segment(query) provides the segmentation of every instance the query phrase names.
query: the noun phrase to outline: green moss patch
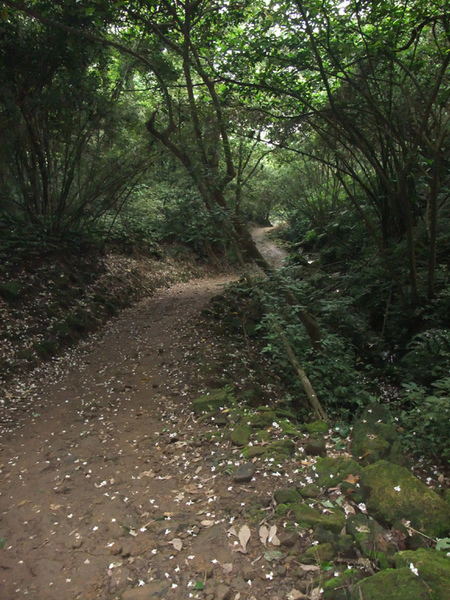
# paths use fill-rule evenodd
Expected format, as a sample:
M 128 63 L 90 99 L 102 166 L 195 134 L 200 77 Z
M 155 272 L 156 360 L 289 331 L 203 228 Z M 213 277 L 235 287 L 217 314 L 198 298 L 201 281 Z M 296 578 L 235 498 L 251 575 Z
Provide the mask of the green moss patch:
M 351 600 L 388 600 L 432 600 L 433 598 L 427 585 L 408 568 L 400 569 L 389 569 L 379 572 L 373 576 L 365 579 L 355 585 L 351 593 Z
M 333 487 L 339 484 L 350 475 L 357 476 L 362 471 L 362 467 L 355 460 L 348 458 L 335 458 L 325 457 L 317 461 L 315 465 L 315 472 L 317 475 L 315 483 L 322 487 Z
M 211 412 L 220 408 L 224 408 L 230 404 L 230 401 L 226 390 L 220 389 L 215 389 L 217 390 L 212 390 L 209 394 L 203 395 L 199 397 L 193 401 L 193 406 L 194 414 L 198 415 Z
M 373 401 L 364 411 L 359 419 L 355 422 L 353 431 L 352 454 L 356 458 L 364 465 L 372 464 L 381 459 L 386 459 L 401 464 L 403 461 L 403 457 L 399 450 L 399 436 L 390 414 L 386 408 Z
M 391 526 L 403 519 L 410 521 L 412 526 L 422 532 L 432 537 L 445 537 L 450 530 L 450 507 L 444 500 L 403 467 L 384 461 L 380 461 L 363 469 L 361 476 L 361 483 L 365 494 L 368 511 L 378 520 Z

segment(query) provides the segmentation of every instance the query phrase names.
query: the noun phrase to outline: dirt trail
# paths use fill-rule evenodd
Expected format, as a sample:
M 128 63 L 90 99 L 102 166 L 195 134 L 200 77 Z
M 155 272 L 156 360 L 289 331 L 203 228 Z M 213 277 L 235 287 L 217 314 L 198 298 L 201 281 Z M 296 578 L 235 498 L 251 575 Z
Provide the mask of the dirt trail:
M 3 432 L 0 444 L 0 599 L 10 600 L 24 596 L 34 600 L 111 599 L 136 600 L 147 598 L 185 599 L 277 598 L 278 582 L 271 583 L 272 576 L 234 552 L 228 528 L 247 500 L 260 493 L 253 483 L 236 486 L 230 477 L 217 475 L 218 459 L 236 456 L 237 449 L 206 446 L 195 440 L 201 426 L 192 417 L 190 400 L 200 392 L 191 388 L 190 375 L 195 367 L 189 360 L 193 319 L 232 276 L 224 276 L 175 285 L 127 310 L 81 347 L 53 363 L 42 381 L 27 381 L 32 405 L 15 430 Z M 248 569 L 245 579 L 240 567 Z
M 283 261 L 286 257 L 286 252 L 277 246 L 267 237 L 267 233 L 274 229 L 271 227 L 266 227 L 262 228 L 256 228 L 252 229 L 252 236 L 260 251 L 273 268 L 278 268 L 282 266 Z

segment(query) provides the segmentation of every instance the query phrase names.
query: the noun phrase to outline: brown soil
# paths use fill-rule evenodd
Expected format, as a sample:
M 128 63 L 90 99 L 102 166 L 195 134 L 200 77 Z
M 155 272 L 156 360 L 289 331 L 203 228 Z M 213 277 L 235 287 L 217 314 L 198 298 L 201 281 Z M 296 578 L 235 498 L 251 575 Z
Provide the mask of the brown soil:
M 16 384 L 12 395 L 20 393 L 23 410 L 15 413 L 16 426 L 4 428 L 0 446 L 0 598 L 9 600 L 26 596 L 32 600 L 111 599 L 135 600 L 151 598 L 266 599 L 301 597 L 295 588 L 294 565 L 285 553 L 294 541 L 288 534 L 282 564 L 263 558 L 264 552 L 277 547 L 261 543 L 254 523 L 249 522 L 249 506 L 269 506 L 275 483 L 292 481 L 295 460 L 281 473 L 268 467 L 249 483 L 236 485 L 230 471 L 243 461 L 239 450 L 227 442 L 206 441 L 207 428 L 193 417 L 190 400 L 199 395 L 197 370 L 191 359 L 192 345 L 205 345 L 206 356 L 208 340 L 198 339 L 194 323 L 205 304 L 233 277 L 224 275 L 174 285 L 124 311 L 99 333 L 92 335 L 76 348 Z M 248 523 L 252 534 L 246 553 L 237 536 Z M 305 579 L 302 583 L 305 593 L 309 584 Z

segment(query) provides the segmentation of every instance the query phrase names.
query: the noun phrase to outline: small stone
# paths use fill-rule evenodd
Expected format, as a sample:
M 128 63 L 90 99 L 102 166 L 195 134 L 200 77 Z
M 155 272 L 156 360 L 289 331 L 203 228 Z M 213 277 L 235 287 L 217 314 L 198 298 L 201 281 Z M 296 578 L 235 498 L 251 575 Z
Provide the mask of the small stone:
M 114 542 L 110 547 L 109 550 L 111 555 L 118 555 L 122 553 L 122 547 L 118 542 Z
M 220 584 L 216 587 L 215 592 L 215 600 L 230 600 L 232 595 L 232 592 L 230 587 L 224 584 Z
M 255 577 L 255 572 L 252 566 L 250 565 L 245 565 L 242 569 L 242 576 L 245 581 L 250 581 L 254 579 Z
M 251 463 L 246 463 L 238 467 L 234 475 L 234 481 L 237 483 L 243 483 L 251 481 L 252 478 L 256 470 L 255 466 Z
M 283 531 L 278 534 L 281 546 L 288 548 L 292 548 L 296 543 L 298 538 L 298 534 L 294 531 L 287 531 L 285 532 Z

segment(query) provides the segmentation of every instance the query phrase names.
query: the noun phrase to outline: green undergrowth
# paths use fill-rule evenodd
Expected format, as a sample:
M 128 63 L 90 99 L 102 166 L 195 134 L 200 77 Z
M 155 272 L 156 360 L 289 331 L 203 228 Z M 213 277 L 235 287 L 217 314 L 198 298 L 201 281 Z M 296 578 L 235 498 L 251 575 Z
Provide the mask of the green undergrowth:
M 444 374 L 449 364 L 447 357 L 447 336 L 434 331 L 425 336 L 416 336 L 399 359 L 380 353 L 376 330 L 371 327 L 369 315 L 360 309 L 353 298 L 333 291 L 325 297 L 320 288 L 330 277 L 317 268 L 305 274 L 303 267 L 294 265 L 279 270 L 270 278 L 254 276 L 257 291 L 243 280 L 229 287 L 222 295 L 215 298 L 204 313 L 206 328 L 221 341 L 221 358 L 212 364 L 221 365 L 222 379 L 211 377 L 210 383 L 246 382 L 237 386 L 242 397 L 249 404 L 259 404 L 262 398 L 292 411 L 298 419 L 311 420 L 312 416 L 303 386 L 290 362 L 278 333 L 280 327 L 283 331 L 332 422 L 351 423 L 355 414 L 360 414 L 375 398 L 389 407 L 401 436 L 402 451 L 418 456 L 425 456 L 428 460 L 443 465 L 449 457 L 450 419 L 449 383 Z M 318 323 L 321 334 L 321 352 L 314 351 L 310 337 L 302 322 L 301 311 L 309 313 Z M 441 376 L 427 384 L 414 381 L 424 381 L 422 374 L 432 359 L 422 359 L 428 352 L 438 357 L 434 364 L 434 377 Z M 226 350 L 233 344 L 233 352 Z M 338 274 L 336 285 L 340 285 Z

